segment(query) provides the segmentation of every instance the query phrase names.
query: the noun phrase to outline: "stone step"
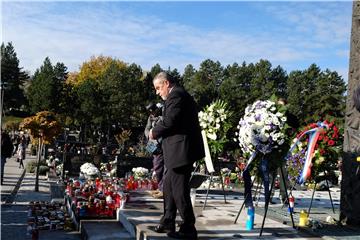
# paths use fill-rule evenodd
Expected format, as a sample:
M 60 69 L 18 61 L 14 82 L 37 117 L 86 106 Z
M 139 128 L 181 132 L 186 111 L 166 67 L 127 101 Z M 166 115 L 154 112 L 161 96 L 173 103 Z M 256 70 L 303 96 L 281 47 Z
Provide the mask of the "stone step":
M 128 231 L 124 228 L 122 224 L 116 220 L 81 220 L 80 222 L 80 226 L 81 238 L 84 240 L 116 240 L 120 239 L 127 240 L 134 240 L 135 238 L 130 235 Z
M 209 200 L 206 209 L 202 211 L 203 202 L 205 198 L 205 194 L 197 194 L 195 209 L 196 221 L 196 227 L 198 231 L 198 235 L 199 239 L 232 239 L 243 238 L 247 239 L 258 238 L 260 232 L 263 216 L 256 214 L 255 219 L 255 225 L 253 230 L 249 231 L 245 229 L 245 223 L 247 218 L 246 211 L 243 210 L 236 224 L 234 222 L 236 215 L 243 201 L 242 198 L 231 196 L 225 204 L 221 194 Z M 120 210 L 117 217 L 130 234 L 138 240 L 152 240 L 169 239 L 165 234 L 159 234 L 149 229 L 150 226 L 156 226 L 159 222 L 163 209 L 162 201 L 151 197 L 147 192 L 140 192 L 132 194 L 129 201 L 126 205 L 125 209 Z M 276 239 L 281 238 L 290 239 L 294 238 L 301 239 L 307 239 L 310 237 L 314 239 L 319 239 L 307 233 L 295 231 L 289 224 L 283 224 L 277 221 L 267 218 L 262 235 L 264 239 Z M 177 222 L 180 222 L 180 218 L 178 215 Z
M 160 234 L 153 231 L 149 228 L 157 225 L 162 214 L 163 210 L 163 204 L 161 199 L 156 199 L 146 192 L 131 192 L 129 201 L 126 203 L 125 208 L 117 211 L 117 219 L 105 220 L 81 220 L 79 226 L 82 238 L 83 239 L 99 240 L 106 239 L 134 239 L 141 240 L 145 239 L 150 240 L 168 239 L 166 234 Z M 243 201 L 243 198 L 235 195 L 228 195 L 227 199 L 227 203 L 225 203 L 222 195 L 217 194 L 209 196 L 208 204 L 204 211 L 202 208 L 206 195 L 200 191 L 197 195 L 195 208 L 196 224 L 199 239 L 232 239 L 243 238 L 247 239 L 258 238 L 260 231 L 263 218 L 262 211 L 264 207 L 262 202 L 258 205 L 256 212 L 254 225 L 254 229 L 250 231 L 245 229 L 245 224 L 247 217 L 245 209 L 241 214 L 236 224 L 234 221 L 237 213 Z M 321 239 L 312 234 L 302 231 L 297 231 L 291 227 L 290 220 L 286 218 L 287 209 L 281 209 L 281 205 L 277 206 L 271 206 L 270 214 L 274 210 L 286 214 L 276 221 L 276 220 L 267 217 L 262 236 L 266 239 L 279 239 L 277 238 L 290 239 L 294 238 L 301 239 Z M 176 222 L 180 222 L 179 215 Z M 288 220 L 286 224 L 284 220 Z

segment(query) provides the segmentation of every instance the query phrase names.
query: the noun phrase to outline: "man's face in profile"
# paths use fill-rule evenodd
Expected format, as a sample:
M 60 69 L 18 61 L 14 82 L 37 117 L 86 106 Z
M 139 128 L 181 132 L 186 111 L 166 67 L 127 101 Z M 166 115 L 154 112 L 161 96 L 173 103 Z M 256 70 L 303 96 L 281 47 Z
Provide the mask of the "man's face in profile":
M 158 95 L 164 100 L 166 100 L 168 95 L 169 95 L 170 87 L 169 87 L 170 85 L 168 81 L 167 80 L 155 79 L 153 83 L 157 96 Z

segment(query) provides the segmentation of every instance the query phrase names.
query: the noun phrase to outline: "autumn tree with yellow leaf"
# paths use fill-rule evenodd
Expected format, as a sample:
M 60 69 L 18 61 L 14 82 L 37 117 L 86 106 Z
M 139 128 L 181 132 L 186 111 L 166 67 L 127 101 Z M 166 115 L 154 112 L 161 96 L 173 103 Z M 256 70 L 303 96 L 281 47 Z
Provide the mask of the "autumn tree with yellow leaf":
M 36 174 L 35 191 L 39 191 L 39 170 L 41 155 L 42 150 L 44 145 L 52 143 L 56 136 L 58 136 L 62 131 L 62 125 L 58 122 L 54 113 L 47 111 L 43 111 L 39 112 L 34 116 L 29 117 L 24 119 L 20 125 L 21 129 L 28 129 L 32 139 L 32 144 L 38 143 L 38 148 L 37 163 Z

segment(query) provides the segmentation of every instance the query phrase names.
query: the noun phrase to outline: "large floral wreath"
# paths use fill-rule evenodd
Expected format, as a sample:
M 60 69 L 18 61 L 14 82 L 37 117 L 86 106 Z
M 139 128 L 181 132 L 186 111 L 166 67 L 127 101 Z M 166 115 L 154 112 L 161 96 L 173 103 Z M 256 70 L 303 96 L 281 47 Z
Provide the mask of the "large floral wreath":
M 240 147 L 243 152 L 248 155 L 253 154 L 256 150 L 264 154 L 270 153 L 273 149 L 277 148 L 285 142 L 286 138 L 285 133 L 286 121 L 287 119 L 284 112 L 279 111 L 279 107 L 271 100 L 263 101 L 259 100 L 246 108 L 244 117 L 240 119 L 238 127 L 239 131 L 237 134 Z
M 325 120 L 323 123 L 327 126 L 324 130 L 320 132 L 319 136 L 315 144 L 311 164 L 311 176 L 319 176 L 321 173 L 326 172 L 328 173 L 336 169 L 337 162 L 341 154 L 342 141 L 343 137 L 341 132 L 342 130 L 337 127 L 334 121 Z M 287 163 L 288 177 L 290 181 L 294 182 L 299 182 L 301 174 L 305 161 L 307 151 L 307 147 L 309 143 L 309 137 L 300 139 L 300 142 L 298 138 L 308 131 L 315 128 L 319 125 L 316 123 L 311 123 L 302 129 L 294 140 L 294 142 L 299 141 L 296 147 L 292 153 L 288 158 Z M 310 178 L 310 180 L 314 180 L 314 178 Z
M 288 148 L 287 141 L 288 143 L 288 137 L 286 133 L 288 126 L 286 123 L 287 119 L 285 115 L 286 107 L 276 103 L 276 98 L 272 96 L 272 100 L 264 100 L 266 101 L 259 100 L 245 108 L 245 115 L 241 118 L 237 127 L 239 130 L 235 134 L 241 150 L 244 156 L 249 159 L 246 166 L 246 170 L 254 160 L 258 159 L 262 156 L 267 155 L 267 159 L 270 160 L 269 167 L 270 171 L 273 171 L 280 166 L 286 155 Z

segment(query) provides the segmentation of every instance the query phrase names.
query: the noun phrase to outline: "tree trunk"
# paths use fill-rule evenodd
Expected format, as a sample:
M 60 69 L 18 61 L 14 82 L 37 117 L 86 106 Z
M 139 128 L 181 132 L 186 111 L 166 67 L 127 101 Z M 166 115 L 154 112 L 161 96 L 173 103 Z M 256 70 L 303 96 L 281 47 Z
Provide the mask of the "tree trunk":
M 35 192 L 38 192 L 39 190 L 39 171 L 41 156 L 43 148 L 43 142 L 41 136 L 39 139 L 39 143 L 37 157 L 37 164 L 36 171 L 35 188 Z

